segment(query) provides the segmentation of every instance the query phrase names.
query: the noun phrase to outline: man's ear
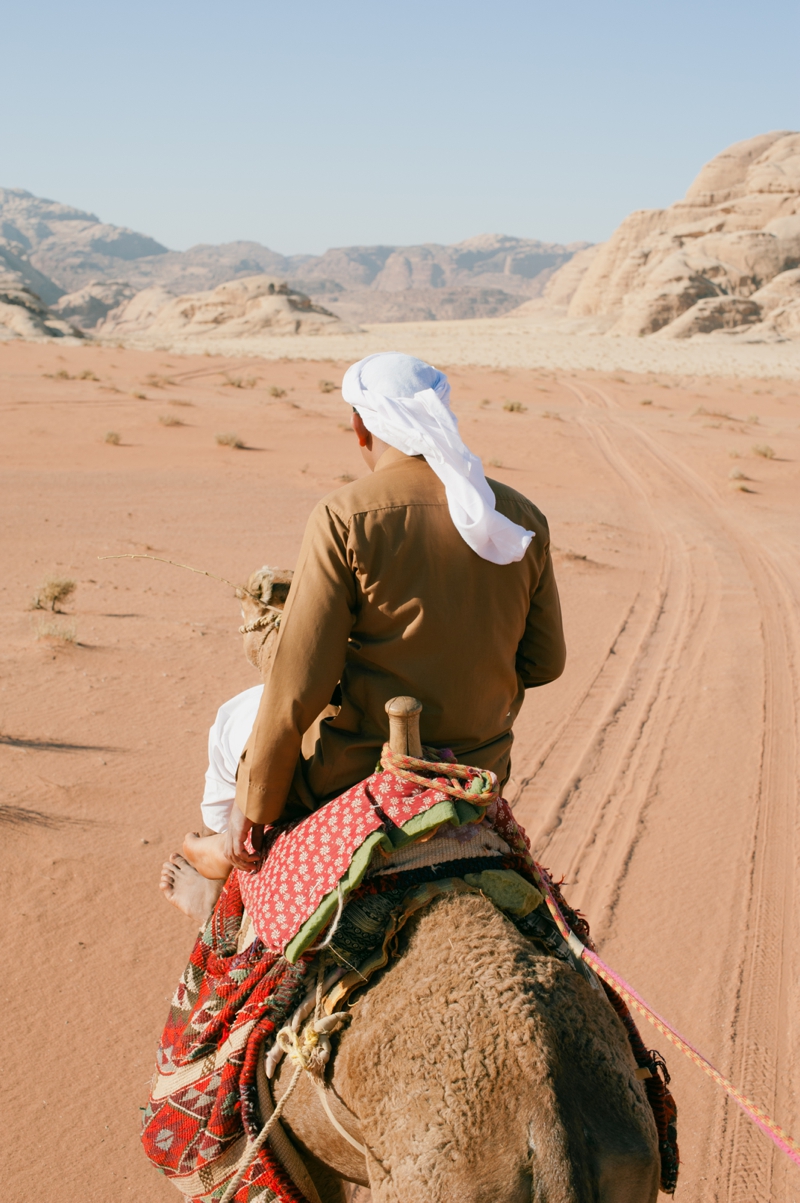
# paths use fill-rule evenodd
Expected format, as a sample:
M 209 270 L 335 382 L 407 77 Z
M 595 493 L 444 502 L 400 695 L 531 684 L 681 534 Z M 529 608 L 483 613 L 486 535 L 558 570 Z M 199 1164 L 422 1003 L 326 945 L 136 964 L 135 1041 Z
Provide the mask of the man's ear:
M 352 427 L 355 433 L 360 447 L 371 450 L 372 446 L 372 435 L 367 429 L 360 415 L 354 411 L 351 420 Z

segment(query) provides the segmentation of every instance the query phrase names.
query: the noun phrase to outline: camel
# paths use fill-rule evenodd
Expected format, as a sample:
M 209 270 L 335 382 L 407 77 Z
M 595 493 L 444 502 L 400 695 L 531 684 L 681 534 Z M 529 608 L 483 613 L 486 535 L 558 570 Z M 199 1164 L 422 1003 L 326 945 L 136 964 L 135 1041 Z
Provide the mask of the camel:
M 483 895 L 447 894 L 410 921 L 404 929 L 401 954 L 353 1005 L 351 1022 L 339 1039 L 328 1076 L 336 1119 L 369 1150 L 366 1160 L 334 1130 L 305 1074 L 287 1103 L 281 1119 L 302 1156 L 323 1203 L 344 1203 L 343 1180 L 370 1187 L 375 1203 L 623 1203 L 651 1203 L 657 1197 L 660 1166 L 654 1120 L 623 1027 L 604 995 L 568 965 L 542 954 Z M 273 1087 L 279 1101 L 292 1070 L 284 1062 Z
M 281 1120 L 299 1150 L 322 1203 L 345 1203 L 344 1181 L 370 1187 L 374 1203 L 650 1203 L 659 1193 L 660 1163 L 655 1123 L 624 1028 L 601 989 L 566 963 L 543 954 L 481 893 L 447 894 L 414 916 L 402 931 L 399 956 L 352 1001 L 351 1021 L 339 1038 L 328 1079 L 336 1119 L 367 1151 L 366 1158 L 340 1135 L 326 1115 L 313 1083 L 304 1074 L 285 1106 Z M 389 702 L 392 750 L 420 756 L 419 705 L 412 698 Z M 285 1090 L 292 1068 L 282 1063 L 272 1093 L 277 1103 Z

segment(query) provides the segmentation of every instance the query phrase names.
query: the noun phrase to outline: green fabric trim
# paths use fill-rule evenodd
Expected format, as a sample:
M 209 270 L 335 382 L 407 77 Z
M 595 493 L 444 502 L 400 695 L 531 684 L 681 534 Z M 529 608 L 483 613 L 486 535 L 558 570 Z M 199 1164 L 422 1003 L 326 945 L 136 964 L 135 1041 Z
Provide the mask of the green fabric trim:
M 413 817 L 400 827 L 393 827 L 391 834 L 381 830 L 371 833 L 354 854 L 348 869 L 341 879 L 337 888 L 329 892 L 286 947 L 284 955 L 288 962 L 294 964 L 332 919 L 339 905 L 339 887 L 345 898 L 360 885 L 371 862 L 374 851 L 379 847 L 387 854 L 418 841 L 445 823 L 458 827 L 480 820 L 485 813 L 485 809 L 462 800 L 447 798 Z

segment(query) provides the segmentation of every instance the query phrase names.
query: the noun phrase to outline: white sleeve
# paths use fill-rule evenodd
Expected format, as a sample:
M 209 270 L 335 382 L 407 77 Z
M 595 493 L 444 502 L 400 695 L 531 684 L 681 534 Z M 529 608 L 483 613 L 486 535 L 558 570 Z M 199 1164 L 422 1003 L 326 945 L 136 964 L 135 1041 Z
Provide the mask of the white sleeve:
M 226 830 L 235 798 L 236 782 L 236 773 L 240 757 L 253 726 L 264 686 L 257 686 L 238 695 L 222 705 L 209 732 L 208 749 L 209 763 L 205 778 L 205 787 L 201 808 L 204 824 L 213 831 L 218 832 Z

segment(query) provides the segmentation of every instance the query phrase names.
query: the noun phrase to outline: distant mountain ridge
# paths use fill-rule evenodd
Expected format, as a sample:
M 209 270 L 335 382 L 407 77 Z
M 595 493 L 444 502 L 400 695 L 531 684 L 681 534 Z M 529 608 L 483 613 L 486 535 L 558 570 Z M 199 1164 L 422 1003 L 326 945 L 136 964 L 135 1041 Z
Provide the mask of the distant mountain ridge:
M 284 256 L 254 241 L 240 241 L 218 245 L 201 244 L 183 252 L 170 250 L 156 240 L 132 230 L 102 222 L 95 214 L 37 196 L 20 189 L 0 189 L 0 252 L 15 259 L 14 271 L 28 277 L 24 283 L 48 306 L 56 306 L 64 297 L 81 294 L 75 305 L 59 303 L 59 313 L 88 332 L 103 320 L 115 298 L 128 297 L 146 288 L 161 287 L 175 296 L 213 289 L 224 283 L 260 274 L 285 278 L 291 285 L 348 322 L 393 321 L 492 316 L 512 310 L 528 298 L 540 296 L 551 275 L 589 243 L 554 244 L 502 235 L 481 235 L 453 245 L 335 247 L 318 256 L 302 255 Z

